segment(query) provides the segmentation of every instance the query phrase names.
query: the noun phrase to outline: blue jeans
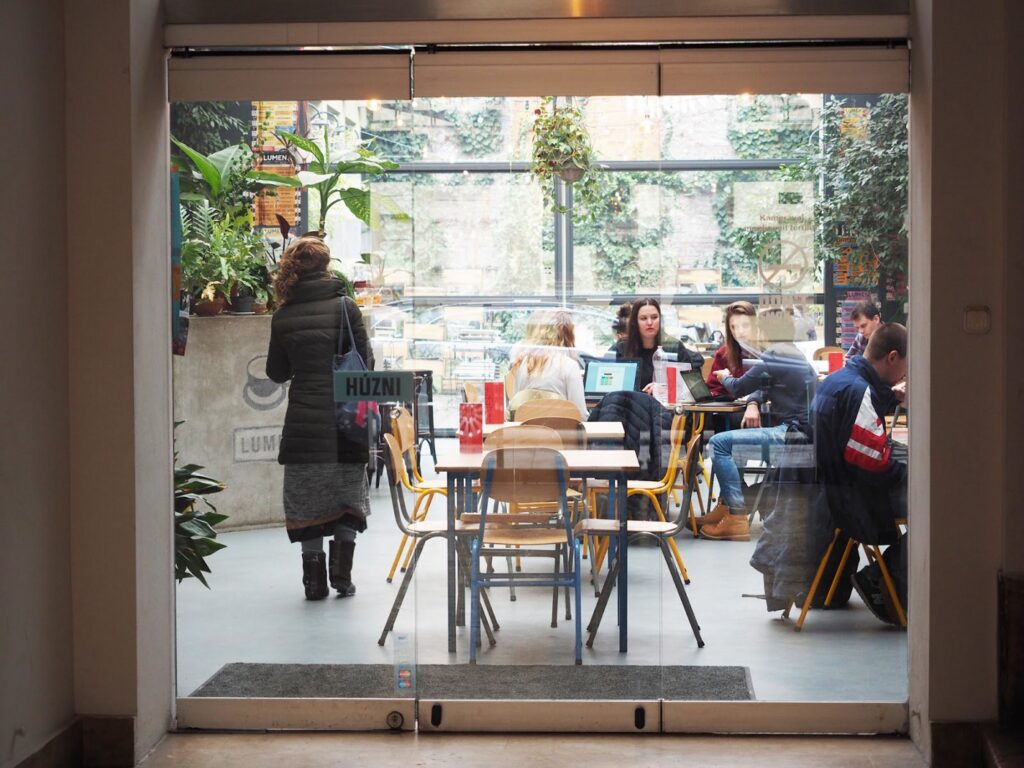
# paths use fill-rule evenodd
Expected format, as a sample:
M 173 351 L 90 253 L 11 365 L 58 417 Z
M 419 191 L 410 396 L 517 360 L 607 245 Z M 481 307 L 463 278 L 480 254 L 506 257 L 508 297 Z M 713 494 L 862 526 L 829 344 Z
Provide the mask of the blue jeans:
M 712 450 L 713 470 L 721 486 L 720 499 L 732 510 L 743 509 L 745 504 L 742 492 L 742 483 L 739 471 L 732 455 L 735 446 L 760 446 L 781 445 L 785 443 L 788 425 L 780 425 L 776 427 L 737 429 L 716 433 L 709 442 Z

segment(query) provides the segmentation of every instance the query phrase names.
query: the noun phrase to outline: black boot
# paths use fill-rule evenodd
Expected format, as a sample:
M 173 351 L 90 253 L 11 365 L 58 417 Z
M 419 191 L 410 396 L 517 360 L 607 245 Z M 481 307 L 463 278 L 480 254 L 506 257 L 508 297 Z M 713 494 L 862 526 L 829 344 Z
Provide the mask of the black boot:
M 339 597 L 353 596 L 356 592 L 356 588 L 351 579 L 351 573 L 353 561 L 355 542 L 338 542 L 331 540 L 329 546 L 330 551 L 329 566 L 330 585 L 337 591 Z
M 324 552 L 302 552 L 303 570 L 303 584 L 305 588 L 305 596 L 307 600 L 323 600 L 329 593 L 327 578 L 326 560 Z

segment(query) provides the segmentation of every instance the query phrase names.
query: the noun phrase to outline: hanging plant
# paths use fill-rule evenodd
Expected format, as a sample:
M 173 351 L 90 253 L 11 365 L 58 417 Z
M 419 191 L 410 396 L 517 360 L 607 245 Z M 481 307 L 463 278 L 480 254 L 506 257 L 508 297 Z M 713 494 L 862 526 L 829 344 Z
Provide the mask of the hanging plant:
M 594 154 L 582 111 L 573 102 L 560 106 L 555 104 L 553 97 L 544 97 L 535 112 L 533 135 L 532 174 L 546 188 L 545 207 L 552 207 L 560 213 L 567 213 L 566 207 L 559 204 L 557 197 L 557 185 L 552 183 L 554 176 L 560 178 L 564 183 L 573 185 L 574 213 L 584 217 L 588 216 L 592 207 L 600 198 Z

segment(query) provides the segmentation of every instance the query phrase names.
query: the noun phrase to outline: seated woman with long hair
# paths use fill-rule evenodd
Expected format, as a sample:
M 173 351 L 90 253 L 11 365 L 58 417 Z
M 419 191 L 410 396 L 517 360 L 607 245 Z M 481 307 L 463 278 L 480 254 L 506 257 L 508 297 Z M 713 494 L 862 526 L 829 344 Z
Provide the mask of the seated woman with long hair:
M 580 364 L 575 348 L 575 331 L 571 314 L 565 310 L 552 311 L 539 311 L 533 314 L 528 323 L 525 341 L 515 350 L 509 372 L 514 378 L 514 388 L 516 392 L 532 389 L 550 392 L 575 404 L 580 411 L 581 418 L 586 419 L 587 415 Z

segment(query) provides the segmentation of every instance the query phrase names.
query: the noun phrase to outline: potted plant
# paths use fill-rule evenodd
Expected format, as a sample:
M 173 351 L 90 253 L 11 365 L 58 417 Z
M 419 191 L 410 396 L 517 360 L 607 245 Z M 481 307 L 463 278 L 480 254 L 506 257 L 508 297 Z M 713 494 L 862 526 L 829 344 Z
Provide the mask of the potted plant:
M 205 559 L 226 546 L 216 540 L 217 532 L 214 527 L 228 517 L 217 512 L 206 496 L 223 491 L 225 487 L 223 483 L 200 473 L 203 467 L 193 464 L 177 465 L 178 454 L 175 450 L 174 490 L 175 578 L 179 583 L 186 578 L 195 577 L 209 589 L 204 573 L 211 573 Z M 175 422 L 175 428 L 183 422 Z
M 297 151 L 300 161 L 307 167 L 297 174 L 297 181 L 303 187 L 311 189 L 318 194 L 320 205 L 318 231 L 322 238 L 326 233 L 326 219 L 328 211 L 339 203 L 344 204 L 354 216 L 370 227 L 374 226 L 375 207 L 383 209 L 397 218 L 408 218 L 389 197 L 381 195 L 372 195 L 367 185 L 347 186 L 343 177 L 352 174 L 378 176 L 398 168 L 398 164 L 380 157 L 367 147 L 357 146 L 352 157 L 336 161 L 332 159 L 332 154 L 329 130 L 325 125 L 321 147 L 316 141 L 285 131 L 278 131 L 278 136 L 290 148 Z
M 557 185 L 553 183 L 555 176 L 566 184 L 573 185 L 573 206 L 579 206 L 581 214 L 587 214 L 591 205 L 599 199 L 600 193 L 598 188 L 594 154 L 582 110 L 574 103 L 557 105 L 553 97 L 544 97 L 535 112 L 533 134 L 532 173 L 546 188 L 545 207 L 550 206 L 561 213 L 568 213 L 568 208 L 559 203 Z

